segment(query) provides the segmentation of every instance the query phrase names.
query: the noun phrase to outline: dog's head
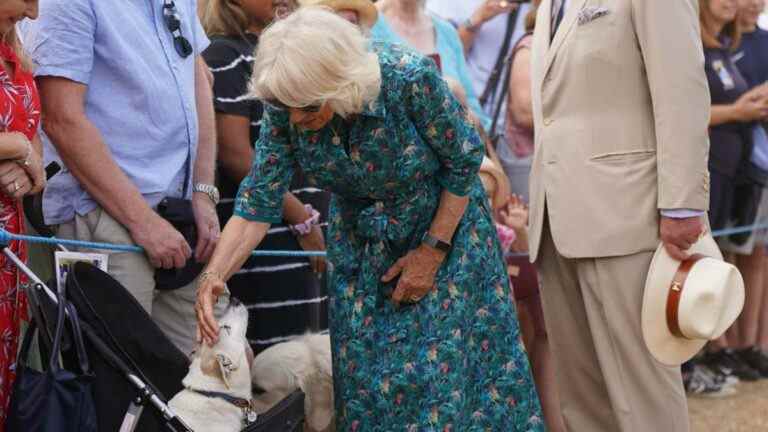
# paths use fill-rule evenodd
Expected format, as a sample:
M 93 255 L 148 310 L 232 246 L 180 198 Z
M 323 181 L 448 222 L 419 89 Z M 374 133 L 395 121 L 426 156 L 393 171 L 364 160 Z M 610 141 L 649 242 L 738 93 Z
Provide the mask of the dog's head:
M 189 373 L 184 381 L 185 386 L 205 390 L 222 391 L 226 393 L 239 395 L 250 399 L 250 369 L 254 356 L 246 337 L 248 322 L 248 310 L 236 299 L 232 298 L 225 313 L 219 322 L 219 339 L 215 345 L 200 344 L 193 355 Z

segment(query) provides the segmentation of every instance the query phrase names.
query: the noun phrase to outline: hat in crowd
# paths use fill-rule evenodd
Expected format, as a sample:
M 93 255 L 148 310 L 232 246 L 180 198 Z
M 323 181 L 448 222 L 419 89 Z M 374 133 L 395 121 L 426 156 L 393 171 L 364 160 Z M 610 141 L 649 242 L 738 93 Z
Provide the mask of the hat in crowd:
M 741 275 L 736 267 L 723 261 L 722 255 L 716 243 L 710 234 L 705 234 L 689 249 L 690 258 L 682 262 L 676 260 L 669 256 L 664 246 L 660 245 L 653 257 L 646 282 L 642 307 L 642 330 L 646 345 L 653 356 L 661 363 L 672 366 L 680 365 L 691 358 L 704 347 L 707 342 L 718 338 L 727 330 L 740 314 L 744 304 L 744 283 Z
M 373 3 L 369 0 L 299 0 L 300 6 L 326 6 L 336 11 L 349 10 L 357 12 L 360 25 L 369 29 L 374 26 L 378 18 L 378 11 Z
M 492 160 L 484 156 L 479 173 L 487 194 L 490 194 L 493 208 L 496 209 L 500 208 L 506 204 L 510 195 L 510 187 L 507 179 L 502 169 Z

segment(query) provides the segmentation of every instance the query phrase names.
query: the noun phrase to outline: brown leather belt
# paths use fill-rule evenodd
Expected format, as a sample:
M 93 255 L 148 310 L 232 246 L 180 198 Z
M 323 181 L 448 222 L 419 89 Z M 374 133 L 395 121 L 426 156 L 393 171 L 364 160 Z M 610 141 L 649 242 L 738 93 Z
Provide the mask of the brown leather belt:
M 707 256 L 699 254 L 693 254 L 687 259 L 681 262 L 670 286 L 668 295 L 666 311 L 667 324 L 670 331 L 674 336 L 689 339 L 681 333 L 679 325 L 678 316 L 679 304 L 685 285 L 688 276 L 695 263 Z

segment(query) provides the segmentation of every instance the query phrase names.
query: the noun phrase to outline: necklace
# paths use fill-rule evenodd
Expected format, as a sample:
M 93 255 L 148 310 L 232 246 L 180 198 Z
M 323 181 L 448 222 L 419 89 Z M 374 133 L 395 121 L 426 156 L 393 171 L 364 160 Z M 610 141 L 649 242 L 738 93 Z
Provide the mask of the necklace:
M 329 126 L 333 134 L 333 136 L 331 140 L 332 144 L 337 146 L 341 144 L 341 139 L 337 131 L 333 126 L 333 125 L 329 123 Z

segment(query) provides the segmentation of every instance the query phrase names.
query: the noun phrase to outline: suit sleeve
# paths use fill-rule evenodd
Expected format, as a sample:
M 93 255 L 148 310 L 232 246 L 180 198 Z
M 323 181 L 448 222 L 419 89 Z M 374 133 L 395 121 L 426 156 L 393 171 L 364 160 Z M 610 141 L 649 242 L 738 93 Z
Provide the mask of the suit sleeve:
M 709 150 L 708 125 L 710 114 L 710 96 L 703 65 L 704 59 L 700 35 L 698 0 L 632 0 L 633 23 L 644 61 L 655 117 L 655 130 L 657 143 L 658 191 L 658 209 L 678 209 L 707 210 L 709 205 L 709 180 L 707 163 Z

